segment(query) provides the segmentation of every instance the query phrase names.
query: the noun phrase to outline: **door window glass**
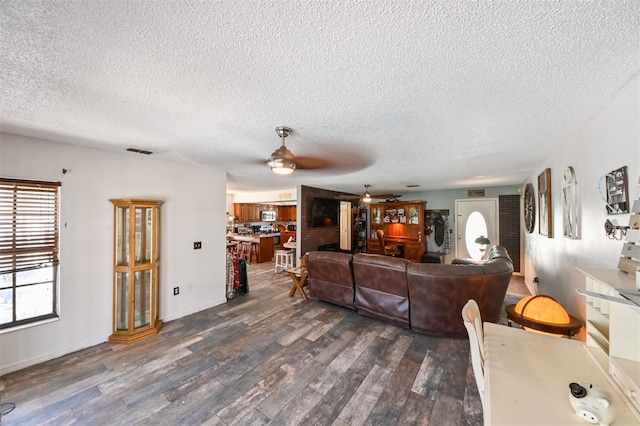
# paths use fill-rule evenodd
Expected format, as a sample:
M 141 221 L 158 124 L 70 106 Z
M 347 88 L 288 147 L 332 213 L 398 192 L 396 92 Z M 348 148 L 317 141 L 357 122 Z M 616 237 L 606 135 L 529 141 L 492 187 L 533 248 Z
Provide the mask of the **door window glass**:
M 482 214 L 477 211 L 473 211 L 468 218 L 465 229 L 465 241 L 467 250 L 471 258 L 477 260 L 481 259 L 484 253 L 480 249 L 480 245 L 474 242 L 479 236 L 488 236 L 487 228 L 487 224 Z

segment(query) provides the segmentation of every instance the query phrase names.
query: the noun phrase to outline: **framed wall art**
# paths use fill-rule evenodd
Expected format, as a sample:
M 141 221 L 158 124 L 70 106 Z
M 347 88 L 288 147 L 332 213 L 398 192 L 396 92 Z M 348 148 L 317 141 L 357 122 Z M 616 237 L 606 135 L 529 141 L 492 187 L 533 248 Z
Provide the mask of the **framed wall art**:
M 553 237 L 552 217 L 551 176 L 551 169 L 547 167 L 538 177 L 538 200 L 539 222 L 539 233 L 548 237 L 549 239 Z
M 572 239 L 578 239 L 578 215 L 577 211 L 578 207 L 577 202 L 577 181 L 573 167 L 569 166 L 565 170 L 563 175 L 562 186 L 563 212 L 563 236 Z
M 628 182 L 627 171 L 627 166 L 624 166 L 605 175 L 606 197 L 606 203 L 607 213 L 608 215 L 629 213 Z
M 525 187 L 524 196 L 523 217 L 525 228 L 528 233 L 533 233 L 535 225 L 535 192 L 532 183 L 527 183 Z

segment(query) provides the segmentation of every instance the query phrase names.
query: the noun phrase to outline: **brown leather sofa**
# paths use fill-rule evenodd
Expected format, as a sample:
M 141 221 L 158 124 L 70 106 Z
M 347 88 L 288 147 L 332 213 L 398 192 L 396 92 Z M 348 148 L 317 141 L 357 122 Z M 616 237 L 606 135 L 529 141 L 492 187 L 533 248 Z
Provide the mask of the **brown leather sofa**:
M 404 328 L 409 328 L 409 298 L 407 280 L 407 266 L 410 262 L 406 259 L 386 256 L 366 254 L 356 254 L 353 259 L 353 270 L 355 282 L 355 309 L 363 315 L 382 320 Z
M 494 246 L 489 252 L 486 261 L 478 264 L 455 261 L 450 265 L 440 264 L 409 264 L 407 271 L 407 276 L 410 304 L 410 320 L 412 329 L 421 333 L 435 336 L 466 337 L 467 333 L 463 323 L 460 319 L 460 312 L 469 299 L 474 299 L 479 305 L 482 321 L 498 323 L 503 302 L 513 271 L 512 261 L 503 246 Z
M 354 298 L 355 292 L 352 265 L 353 255 L 338 252 L 324 251 L 315 251 L 306 254 L 306 265 L 308 276 L 310 295 L 319 299 L 352 309 L 354 309 Z
M 311 296 L 325 301 L 356 310 L 361 314 L 428 335 L 452 337 L 466 337 L 466 330 L 460 318 L 461 309 L 469 299 L 474 299 L 479 305 L 483 321 L 496 322 L 500 319 L 500 311 L 513 270 L 513 265 L 506 249 L 500 246 L 493 246 L 487 256 L 487 260 L 480 264 L 468 264 L 464 261 L 455 261 L 450 265 L 427 263 L 412 263 L 405 259 L 371 254 L 349 254 L 333 252 L 311 252 L 306 255 L 309 288 Z

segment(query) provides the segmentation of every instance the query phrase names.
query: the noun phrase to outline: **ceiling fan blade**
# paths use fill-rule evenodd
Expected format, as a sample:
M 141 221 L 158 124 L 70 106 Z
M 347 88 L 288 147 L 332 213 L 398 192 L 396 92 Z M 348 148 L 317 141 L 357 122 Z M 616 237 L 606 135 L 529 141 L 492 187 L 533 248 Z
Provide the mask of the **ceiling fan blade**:
M 327 160 L 322 159 L 318 158 L 308 157 L 298 157 L 296 156 L 294 160 L 297 166 L 296 168 L 306 170 L 323 169 L 328 168 L 333 166 L 333 163 Z
M 334 197 L 341 200 L 357 200 L 361 198 L 361 195 L 342 194 L 339 194 Z
M 402 194 L 372 194 L 371 197 L 373 199 L 384 199 L 397 198 L 402 197 Z

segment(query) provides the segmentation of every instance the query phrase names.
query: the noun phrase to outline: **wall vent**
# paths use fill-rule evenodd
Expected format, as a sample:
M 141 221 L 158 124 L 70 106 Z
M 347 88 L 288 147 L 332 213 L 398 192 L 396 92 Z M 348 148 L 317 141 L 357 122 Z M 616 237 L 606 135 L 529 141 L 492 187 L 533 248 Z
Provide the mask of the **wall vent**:
M 472 189 L 474 190 L 469 190 L 467 191 L 468 197 L 472 198 L 473 197 L 484 197 L 485 195 L 485 190 L 483 189 Z
M 153 152 L 145 150 L 134 148 L 127 148 L 126 151 L 131 152 L 147 155 L 149 155 L 153 153 Z

